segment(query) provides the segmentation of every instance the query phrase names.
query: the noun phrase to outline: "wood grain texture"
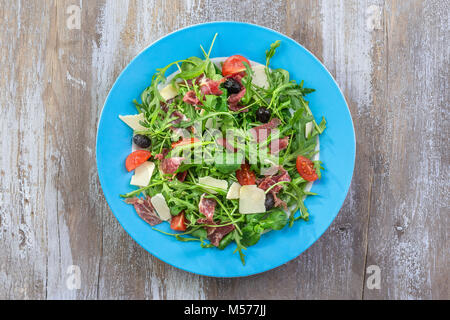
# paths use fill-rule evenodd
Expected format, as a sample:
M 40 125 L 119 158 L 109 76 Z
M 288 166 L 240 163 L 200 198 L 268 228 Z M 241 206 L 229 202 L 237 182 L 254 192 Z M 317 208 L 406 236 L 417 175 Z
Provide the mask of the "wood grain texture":
M 0 299 L 398 299 L 449 299 L 448 279 L 449 151 L 449 6 L 448 1 L 353 0 L 241 1 L 208 0 L 204 1 L 84 0 L 13 1 L 0 0 L 0 64 L 1 68 L 0 85 Z M 119 225 L 105 202 L 98 180 L 95 161 L 95 139 L 98 119 L 105 99 L 117 76 L 135 55 L 155 40 L 179 28 L 198 23 L 219 20 L 245 21 L 269 27 L 290 36 L 315 54 L 331 72 L 344 92 L 353 117 L 357 139 L 356 167 L 351 189 L 337 218 L 321 238 L 297 259 L 266 273 L 242 279 L 220 279 L 197 276 L 174 268 L 153 257 L 134 242 Z M 81 8 L 81 30 L 69 30 L 66 25 L 68 6 L 76 4 Z M 366 285 L 368 265 L 378 265 L 381 270 L 381 289 L 370 290 Z M 78 264 L 81 271 L 81 289 L 67 289 L 67 267 Z

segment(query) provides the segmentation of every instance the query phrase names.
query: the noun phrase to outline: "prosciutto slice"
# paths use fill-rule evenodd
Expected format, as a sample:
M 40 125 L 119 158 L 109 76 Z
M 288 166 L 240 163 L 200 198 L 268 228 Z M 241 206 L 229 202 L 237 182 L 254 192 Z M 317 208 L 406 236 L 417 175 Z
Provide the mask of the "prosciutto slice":
M 266 140 L 272 130 L 276 128 L 281 124 L 281 120 L 277 118 L 273 118 L 271 121 L 265 124 L 250 129 L 250 132 L 254 138 L 255 138 L 257 143 L 259 143 Z
M 188 91 L 183 98 L 183 101 L 186 103 L 193 105 L 193 106 L 202 105 L 201 101 L 200 101 L 196 95 L 196 93 L 192 90 L 190 91 Z
M 206 227 L 208 236 L 208 238 L 213 245 L 217 247 L 219 246 L 220 242 L 224 237 L 235 229 L 235 225 L 227 225 L 229 226 L 215 227 Z
M 215 81 L 210 79 L 207 79 L 206 81 L 202 83 L 200 87 L 200 91 L 205 95 L 215 95 L 219 96 L 223 94 L 223 91 L 219 88 L 220 84 L 224 82 L 224 80 Z
M 176 110 L 171 114 L 171 118 L 177 118 L 171 122 L 171 123 L 175 125 L 180 123 L 183 121 L 187 121 L 191 120 L 184 115 L 184 114 L 177 110 Z M 177 135 L 181 137 L 184 136 L 185 132 L 186 131 L 181 128 L 177 128 L 173 126 L 171 126 L 170 129 Z
M 277 154 L 282 150 L 286 149 L 289 143 L 289 137 L 284 137 L 283 139 L 279 139 L 273 140 L 272 141 L 269 148 L 270 148 L 270 153 L 273 154 Z
M 172 98 L 170 99 L 165 102 L 160 102 L 160 106 L 163 111 L 167 113 L 169 109 L 169 105 L 173 103 L 175 100 L 175 98 Z
M 244 106 L 238 104 L 234 105 L 235 104 L 229 104 L 229 109 L 232 111 L 236 112 L 240 112 L 244 113 L 249 112 L 249 109 Z
M 204 76 L 202 73 L 201 75 L 195 78 L 196 79 L 192 79 L 186 80 L 186 81 L 189 87 L 192 87 L 194 83 L 197 85 L 199 85 L 203 79 L 204 77 Z M 185 83 L 181 82 L 181 86 L 182 85 Z
M 259 188 L 265 190 L 269 189 L 271 187 L 275 184 L 282 181 L 291 181 L 289 174 L 284 168 L 280 166 L 279 169 L 279 174 L 270 176 L 267 177 L 258 181 L 257 182 Z M 274 187 L 269 191 L 271 192 L 274 197 L 276 207 L 282 206 L 286 208 L 287 207 L 285 202 L 281 200 L 277 197 L 277 193 L 283 188 L 283 185 L 278 185 Z
M 187 121 L 189 120 L 184 114 L 177 110 L 176 110 L 171 114 L 171 118 L 177 117 L 175 118 L 178 118 L 174 120 L 170 123 L 177 124 L 178 124 L 183 121 Z
M 288 209 L 287 206 L 286 202 L 278 198 L 276 193 L 271 190 L 270 193 L 273 195 L 274 199 L 274 205 L 275 207 L 279 207 L 281 206 L 286 210 Z
M 169 149 L 165 148 L 163 148 L 161 153 L 159 154 L 157 154 L 153 157 L 158 160 L 162 160 L 166 157 L 169 152 Z
M 161 161 L 160 167 L 163 173 L 166 174 L 175 174 L 175 173 L 178 169 L 185 158 L 183 157 L 173 157 L 171 158 L 166 158 Z
M 242 78 L 244 75 L 243 73 L 239 73 L 226 77 L 233 79 L 240 84 L 241 88 L 240 92 L 233 94 L 230 95 L 228 99 L 228 104 L 229 108 L 231 111 L 235 111 L 248 112 L 248 108 L 241 110 L 242 109 L 246 107 L 244 106 L 239 105 L 240 100 L 243 98 L 246 92 L 246 88 L 243 86 L 242 82 Z
M 184 182 L 186 178 L 188 171 L 183 171 L 185 172 L 181 172 L 177 173 L 176 178 L 177 176 L 177 178 L 180 182 Z
M 214 199 L 210 199 L 203 197 L 207 194 L 203 194 L 201 197 L 199 204 L 199 212 L 206 216 L 206 221 L 213 223 L 213 218 L 215 210 L 217 203 Z
M 207 237 L 214 246 L 219 246 L 220 242 L 223 238 L 224 237 L 235 229 L 235 225 L 227 225 L 229 226 L 215 227 L 209 226 L 205 228 L 207 232 Z M 196 222 L 202 224 L 215 225 L 217 224 L 206 219 L 198 219 Z
M 144 199 L 134 198 L 126 199 L 125 202 L 134 206 L 135 209 L 140 218 L 142 219 L 152 226 L 158 225 L 162 222 L 157 215 L 151 203 L 151 199 L 152 198 L 148 197 Z

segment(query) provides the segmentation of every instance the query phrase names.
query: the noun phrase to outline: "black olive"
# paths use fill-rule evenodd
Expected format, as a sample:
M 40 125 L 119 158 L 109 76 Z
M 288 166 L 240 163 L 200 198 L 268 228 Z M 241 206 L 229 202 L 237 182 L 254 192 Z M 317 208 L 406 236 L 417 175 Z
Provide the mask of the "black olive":
M 226 80 L 224 84 L 224 88 L 227 89 L 228 93 L 231 94 L 236 94 L 240 92 L 241 90 L 241 85 L 235 80 L 231 78 L 230 78 Z
M 268 211 L 272 209 L 274 207 L 275 203 L 274 197 L 272 193 L 270 193 L 270 192 L 266 194 L 265 205 L 266 211 Z
M 133 140 L 136 145 L 142 148 L 147 148 L 151 146 L 151 141 L 149 137 L 142 135 L 138 134 L 134 136 Z
M 264 107 L 261 107 L 257 110 L 256 115 L 256 119 L 261 122 L 264 123 L 268 123 L 270 119 L 271 115 L 271 113 L 269 110 Z

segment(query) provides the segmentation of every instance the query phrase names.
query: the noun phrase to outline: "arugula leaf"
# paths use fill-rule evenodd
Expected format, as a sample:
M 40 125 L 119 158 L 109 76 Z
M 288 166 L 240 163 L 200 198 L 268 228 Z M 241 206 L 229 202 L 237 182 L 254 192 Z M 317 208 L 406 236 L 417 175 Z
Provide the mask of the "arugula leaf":
M 266 67 L 269 67 L 270 60 L 271 60 L 275 53 L 277 48 L 281 45 L 281 41 L 279 40 L 276 41 L 270 45 L 270 49 L 266 51 Z
M 234 240 L 234 233 L 230 232 L 232 233 L 227 234 L 220 242 L 218 248 L 218 249 L 223 250 Z
M 233 231 L 234 237 L 234 239 L 237 245 L 237 247 L 234 252 L 234 253 L 238 251 L 239 253 L 242 264 L 245 265 L 245 257 L 243 253 L 243 250 L 246 250 L 246 247 L 241 243 L 242 237 L 238 232 L 239 231 L 235 230 Z
M 206 65 L 205 72 L 205 76 L 210 79 L 214 79 L 213 80 L 217 79 L 217 76 L 221 77 L 219 79 L 223 77 L 219 74 L 217 74 L 216 69 L 213 62 L 212 61 L 208 61 Z
M 197 57 L 192 57 L 188 59 L 187 60 L 187 61 L 182 64 L 181 68 L 181 72 L 174 77 L 174 79 L 176 79 L 180 78 L 186 80 L 194 79 L 195 78 L 201 75 L 205 70 L 207 65 L 207 61 L 204 61 Z
M 246 247 L 252 246 L 254 245 L 260 240 L 261 236 L 261 232 L 255 231 L 255 227 L 253 225 L 249 224 L 242 229 L 242 231 L 241 244 Z
M 279 209 L 274 209 L 276 210 L 271 211 L 266 218 L 259 223 L 259 224 L 264 230 L 268 229 L 279 230 L 283 229 L 286 225 L 288 221 L 288 219 L 287 215 L 283 210 Z

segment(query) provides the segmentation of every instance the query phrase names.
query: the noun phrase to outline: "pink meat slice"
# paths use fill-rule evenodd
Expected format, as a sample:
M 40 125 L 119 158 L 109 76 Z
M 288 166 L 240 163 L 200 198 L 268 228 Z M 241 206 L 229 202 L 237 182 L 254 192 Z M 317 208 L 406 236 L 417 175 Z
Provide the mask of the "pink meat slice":
M 223 91 L 219 88 L 220 84 L 224 82 L 224 78 L 223 80 L 216 81 L 209 79 L 208 79 L 203 83 L 201 84 L 200 89 L 203 95 L 215 95 L 219 96 L 223 94 Z
M 190 91 L 188 91 L 183 98 L 183 101 L 194 106 L 200 105 L 202 104 L 201 102 L 196 95 L 196 93 L 192 90 Z
M 272 154 L 276 154 L 280 152 L 282 150 L 286 149 L 289 143 L 289 137 L 285 137 L 281 139 L 272 140 L 270 146 L 269 146 L 271 155 Z
M 162 160 L 166 157 L 169 152 L 169 149 L 165 148 L 163 148 L 161 153 L 159 154 L 157 154 L 153 157 L 158 160 Z
M 215 227 L 207 227 L 208 238 L 213 245 L 217 247 L 219 246 L 220 242 L 224 237 L 235 229 L 235 225 L 227 225 L 229 226 Z
M 197 223 L 211 225 L 204 228 L 207 232 L 207 237 L 214 246 L 219 246 L 220 242 L 223 238 L 224 237 L 235 229 L 235 225 L 230 225 L 219 227 L 213 227 L 212 225 L 218 225 L 214 222 L 212 222 L 206 219 L 199 219 L 198 218 Z
M 217 202 L 213 199 L 203 197 L 207 194 L 203 194 L 201 197 L 199 204 L 199 212 L 203 214 L 209 222 L 213 222 L 213 220 L 215 209 Z
M 273 118 L 271 121 L 265 124 L 250 129 L 250 132 L 255 139 L 256 139 L 257 143 L 261 142 L 267 139 L 267 138 L 270 134 L 271 130 L 275 129 L 276 128 L 281 124 L 281 120 L 277 118 Z
M 160 165 L 161 169 L 164 174 L 175 174 L 175 173 L 178 169 L 185 158 L 183 157 L 173 157 L 171 158 L 167 158 L 162 160 Z
M 152 226 L 158 225 L 162 222 L 157 215 L 151 203 L 151 197 L 148 197 L 144 199 L 134 198 L 130 198 L 125 200 L 126 203 L 129 204 L 133 205 L 139 217 L 148 223 Z
M 242 81 L 243 73 L 239 73 L 237 74 L 231 75 L 226 78 L 230 78 L 236 81 L 240 84 L 241 88 L 240 92 L 233 94 L 230 95 L 228 99 L 228 104 L 229 108 L 231 111 L 235 111 L 248 112 L 248 108 L 241 110 L 246 107 L 245 106 L 239 105 L 240 100 L 244 97 L 246 92 L 246 88 L 243 86 Z
M 171 123 L 175 125 L 180 123 L 183 121 L 187 121 L 191 120 L 184 115 L 184 114 L 177 110 L 176 110 L 171 114 L 171 118 L 177 118 L 171 122 Z M 184 136 L 185 130 L 181 129 L 183 128 L 179 128 L 172 126 L 171 125 L 170 129 L 179 136 Z
M 258 182 L 258 187 L 264 190 L 266 190 L 275 184 L 282 181 L 291 181 L 289 174 L 284 168 L 280 166 L 279 169 L 280 174 L 267 177 Z M 278 185 L 271 189 L 277 192 L 281 190 L 283 186 L 282 185 Z
M 178 124 L 183 121 L 187 121 L 189 120 L 184 114 L 177 110 L 176 110 L 171 114 L 171 118 L 177 117 L 175 118 L 178 118 L 174 120 L 170 123 L 177 124 Z
M 188 171 L 183 171 L 185 172 L 181 172 L 177 173 L 176 178 L 177 176 L 177 178 L 180 182 L 184 182 L 186 178 Z

